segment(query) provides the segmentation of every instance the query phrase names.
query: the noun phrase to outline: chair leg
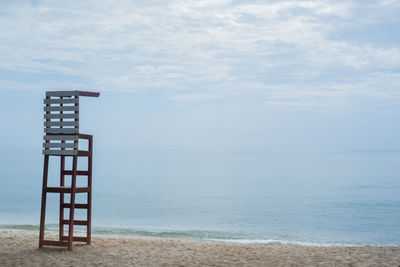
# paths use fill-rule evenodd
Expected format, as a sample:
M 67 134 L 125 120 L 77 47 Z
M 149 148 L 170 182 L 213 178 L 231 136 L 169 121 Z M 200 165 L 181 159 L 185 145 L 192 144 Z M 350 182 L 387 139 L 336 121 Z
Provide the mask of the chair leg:
M 74 216 L 75 200 L 76 186 L 77 166 L 77 157 L 79 156 L 73 156 L 73 171 L 71 185 L 71 190 L 70 205 L 69 224 L 68 246 L 68 250 L 72 250 L 73 236 Z
M 60 205 L 59 224 L 59 241 L 62 241 L 64 236 L 64 227 L 63 223 L 64 217 L 64 193 L 60 193 Z M 64 169 L 65 171 L 65 156 L 61 156 L 60 167 L 60 186 L 64 186 L 65 180 Z
M 89 144 L 88 142 L 89 148 L 88 167 L 88 185 L 89 191 L 87 195 L 87 201 L 88 205 L 87 214 L 87 244 L 91 245 L 91 218 L 92 198 L 92 156 L 93 140 L 91 136 L 89 139 Z
M 46 198 L 47 194 L 46 189 L 47 189 L 48 171 L 49 155 L 45 155 L 44 158 L 44 163 L 43 178 L 42 193 L 41 212 L 40 224 L 39 243 L 39 247 L 40 249 L 43 245 L 44 235 L 45 222 L 46 202 Z

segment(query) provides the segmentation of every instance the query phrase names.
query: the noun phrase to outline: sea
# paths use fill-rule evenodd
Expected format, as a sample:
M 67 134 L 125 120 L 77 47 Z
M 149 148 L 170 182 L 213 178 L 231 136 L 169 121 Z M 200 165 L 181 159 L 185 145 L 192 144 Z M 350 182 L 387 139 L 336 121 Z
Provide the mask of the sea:
M 158 237 L 243 243 L 313 245 L 318 246 L 357 246 L 366 245 L 383 246 L 400 245 L 400 151 L 316 151 L 274 152 L 259 150 L 230 149 L 158 149 L 117 150 L 98 149 L 94 151 L 93 174 L 93 208 L 92 225 L 94 235 L 110 235 L 132 237 Z M 0 154 L 0 229 L 23 229 L 37 231 L 39 227 L 42 183 L 43 157 L 40 150 L 2 150 Z M 46 227 L 47 231 L 58 230 L 58 211 L 59 199 L 57 194 L 48 194 Z M 59 181 L 59 160 L 51 158 L 50 163 L 49 185 L 56 185 Z M 77 210 L 76 219 L 86 219 L 85 214 Z M 78 185 L 84 185 L 86 177 L 78 177 Z M 84 203 L 86 198 L 82 195 L 76 198 L 78 203 Z M 79 168 L 85 170 L 87 162 L 79 161 Z

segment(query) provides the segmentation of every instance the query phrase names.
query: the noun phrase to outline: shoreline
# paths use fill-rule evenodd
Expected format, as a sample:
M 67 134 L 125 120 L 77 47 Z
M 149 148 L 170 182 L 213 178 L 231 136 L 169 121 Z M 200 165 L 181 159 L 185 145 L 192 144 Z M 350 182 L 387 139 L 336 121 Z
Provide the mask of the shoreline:
M 400 247 L 400 244 L 374 244 L 342 242 L 306 240 L 263 239 L 239 237 L 234 237 L 224 236 L 225 233 L 221 232 L 204 231 L 208 234 L 197 234 L 202 231 L 196 230 L 156 230 L 142 229 L 120 228 L 113 228 L 95 227 L 92 231 L 92 237 L 107 238 L 122 238 L 145 239 L 159 239 L 186 240 L 202 242 L 219 242 L 221 243 L 250 245 L 254 244 L 263 245 L 289 245 L 300 246 L 323 247 Z M 39 231 L 39 225 L 0 225 L 0 234 L 1 231 L 32 232 Z M 44 232 L 56 235 L 58 234 L 58 224 L 55 228 L 51 226 L 46 228 Z M 86 233 L 81 229 L 74 229 L 77 235 Z M 214 233 L 220 234 L 217 237 Z
M 38 250 L 38 231 L 9 229 L 0 229 L 0 265 L 42 265 L 46 266 L 75 265 L 123 265 L 148 266 L 173 265 L 196 266 L 200 265 L 235 266 L 248 265 L 255 266 L 322 265 L 333 266 L 337 265 L 370 266 L 376 265 L 385 266 L 395 266 L 400 264 L 400 246 L 386 247 L 369 246 L 347 247 L 325 247 L 273 244 L 242 244 L 201 240 L 193 240 L 153 237 L 146 238 L 138 237 L 105 237 L 96 235 L 92 237 L 92 245 L 88 246 L 84 244 L 74 243 L 74 249 L 70 252 L 64 248 L 56 247 L 45 247 Z M 50 232 L 48 236 L 55 239 L 57 235 Z
M 201 242 L 215 242 L 249 245 L 253 244 L 264 245 L 290 245 L 301 246 L 324 247 L 361 247 L 365 246 L 382 247 L 395 247 L 400 245 L 389 244 L 385 245 L 369 244 L 360 244 L 340 242 L 294 240 L 268 239 L 252 239 L 229 237 L 217 237 L 189 234 L 194 232 L 197 233 L 200 231 L 193 230 L 193 231 L 164 230 L 154 231 L 141 229 L 115 228 L 117 229 L 110 228 L 110 229 L 100 227 L 92 229 L 92 237 L 107 238 L 128 238 L 139 239 L 156 238 L 178 240 L 189 240 Z M 39 225 L 0 225 L 0 231 L 4 230 L 33 232 L 39 230 Z M 50 227 L 45 230 L 48 233 L 56 235 L 58 234 L 58 224 L 56 228 Z M 78 234 L 85 232 L 78 229 L 76 232 Z

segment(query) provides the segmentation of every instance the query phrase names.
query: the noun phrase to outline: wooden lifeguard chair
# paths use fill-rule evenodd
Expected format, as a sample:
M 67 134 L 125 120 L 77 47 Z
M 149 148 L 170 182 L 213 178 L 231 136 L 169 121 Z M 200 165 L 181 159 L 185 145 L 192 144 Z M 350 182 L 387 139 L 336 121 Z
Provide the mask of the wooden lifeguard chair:
M 44 162 L 43 181 L 40 225 L 39 248 L 45 245 L 67 247 L 69 251 L 72 249 L 73 241 L 91 243 L 91 208 L 92 186 L 92 166 L 93 136 L 79 133 L 79 97 L 83 96 L 90 97 L 98 97 L 99 93 L 95 92 L 77 91 L 48 91 L 44 100 L 45 107 L 44 108 L 44 141 L 43 146 Z M 59 220 L 59 240 L 44 240 L 44 234 L 45 224 L 46 202 L 47 193 L 56 193 L 60 194 Z M 60 183 L 58 187 L 48 187 L 48 177 L 49 157 L 52 156 L 60 157 Z M 74 225 L 82 225 L 87 227 L 86 237 L 82 237 L 74 236 Z M 74 215 L 75 209 L 83 209 L 87 211 L 87 220 L 74 220 Z M 87 157 L 88 166 L 86 170 L 77 170 L 78 162 L 78 157 Z M 75 203 L 75 195 L 78 193 L 87 193 L 87 203 Z M 87 186 L 81 187 L 77 187 L 77 176 L 87 176 Z M 79 150 L 78 148 L 80 139 L 88 140 L 88 150 Z M 66 157 L 72 157 L 72 169 L 66 169 Z M 71 184 L 67 186 L 65 184 L 65 176 L 71 176 Z M 70 194 L 70 199 L 69 203 L 64 203 L 64 194 Z M 64 215 L 64 209 L 69 209 L 69 218 L 65 220 Z M 64 235 L 64 225 L 68 225 L 68 235 Z

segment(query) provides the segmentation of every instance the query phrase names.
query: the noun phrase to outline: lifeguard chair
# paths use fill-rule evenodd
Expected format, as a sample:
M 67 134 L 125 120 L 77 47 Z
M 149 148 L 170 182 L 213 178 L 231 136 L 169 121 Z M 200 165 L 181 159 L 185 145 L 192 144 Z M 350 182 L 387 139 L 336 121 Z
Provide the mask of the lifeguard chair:
M 45 245 L 67 247 L 69 251 L 72 249 L 73 241 L 91 243 L 91 215 L 92 181 L 92 167 L 93 135 L 81 134 L 79 130 L 79 97 L 83 96 L 90 97 L 98 97 L 99 93 L 95 92 L 77 91 L 48 91 L 44 100 L 44 141 L 43 146 L 44 162 L 43 181 L 40 225 L 39 248 Z M 44 234 L 45 224 L 46 202 L 47 193 L 58 193 L 60 197 L 59 220 L 59 240 L 44 240 Z M 60 157 L 60 184 L 56 187 L 48 187 L 48 177 L 49 157 L 52 156 Z M 86 226 L 86 237 L 82 237 L 74 236 L 74 225 L 81 225 Z M 82 209 L 87 211 L 87 220 L 74 220 L 74 215 L 75 209 Z M 78 157 L 87 157 L 88 166 L 86 170 L 78 170 Z M 78 193 L 87 193 L 87 199 L 86 203 L 75 203 L 75 195 Z M 87 176 L 87 186 L 81 187 L 77 187 L 77 176 Z M 88 150 L 79 150 L 79 143 L 82 139 L 87 140 L 88 146 Z M 72 165 L 71 169 L 66 169 L 66 157 L 72 157 Z M 65 176 L 71 176 L 71 185 L 65 185 Z M 70 194 L 70 199 L 69 203 L 64 203 L 64 194 Z M 68 219 L 64 218 L 64 210 L 69 208 L 69 215 Z M 64 232 L 64 225 L 68 225 L 68 236 Z

